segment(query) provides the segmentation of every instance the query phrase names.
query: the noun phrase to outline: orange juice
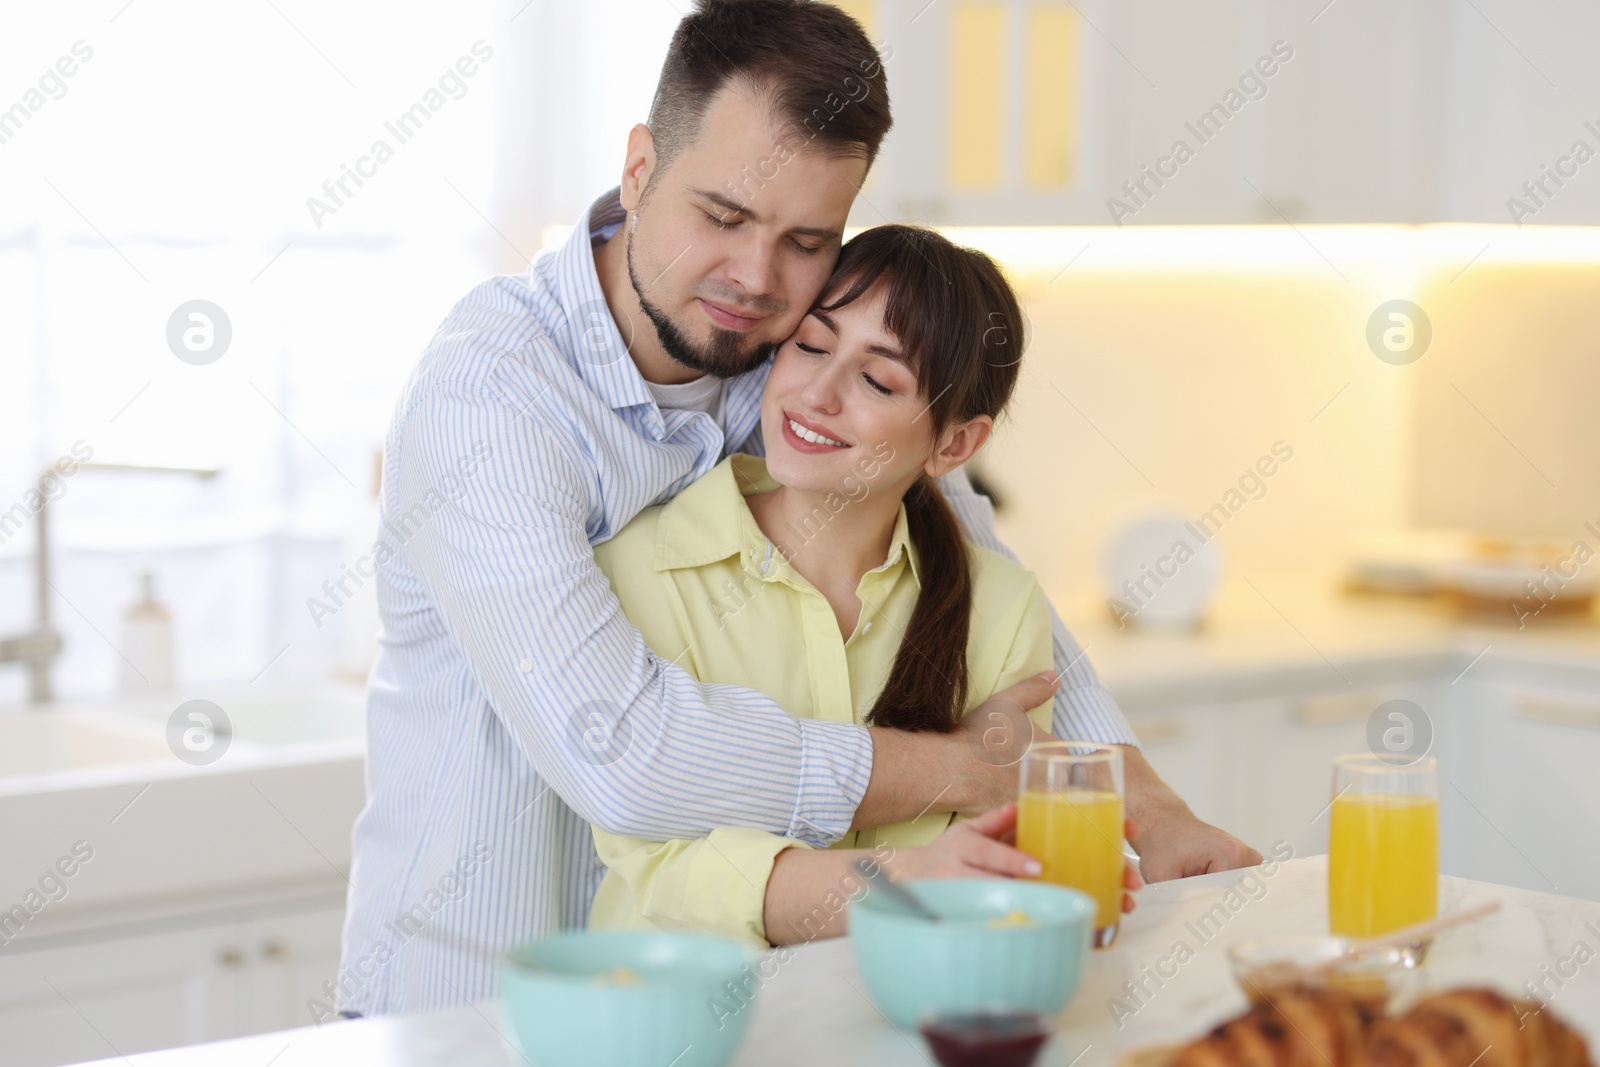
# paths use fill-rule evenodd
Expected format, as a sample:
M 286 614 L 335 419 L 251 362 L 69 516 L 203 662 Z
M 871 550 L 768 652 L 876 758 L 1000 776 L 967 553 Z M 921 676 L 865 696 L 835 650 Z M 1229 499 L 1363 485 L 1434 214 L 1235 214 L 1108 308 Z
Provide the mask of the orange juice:
M 1123 799 L 1116 793 L 1083 789 L 1070 789 L 1059 791 L 1025 791 L 1020 795 L 1016 846 L 1043 864 L 1042 880 L 1082 890 L 1095 899 L 1098 909 L 1096 926 L 1100 930 L 1117 927 L 1121 912 L 1123 865 Z
M 1434 798 L 1408 795 L 1348 794 L 1338 796 L 1332 803 L 1329 864 L 1329 905 L 1330 931 L 1336 935 L 1359 938 L 1371 937 L 1432 918 L 1437 912 L 1438 866 L 1438 803 Z

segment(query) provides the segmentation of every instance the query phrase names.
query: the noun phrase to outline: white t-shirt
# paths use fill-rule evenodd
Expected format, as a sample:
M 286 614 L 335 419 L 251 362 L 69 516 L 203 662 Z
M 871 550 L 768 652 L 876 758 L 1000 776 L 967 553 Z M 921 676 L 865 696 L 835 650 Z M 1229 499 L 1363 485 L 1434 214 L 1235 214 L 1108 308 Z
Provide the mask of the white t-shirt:
M 698 411 L 711 415 L 718 424 L 722 424 L 722 405 L 726 390 L 726 379 L 706 374 L 690 382 L 674 384 L 661 384 L 645 381 L 646 386 L 659 407 L 665 409 Z

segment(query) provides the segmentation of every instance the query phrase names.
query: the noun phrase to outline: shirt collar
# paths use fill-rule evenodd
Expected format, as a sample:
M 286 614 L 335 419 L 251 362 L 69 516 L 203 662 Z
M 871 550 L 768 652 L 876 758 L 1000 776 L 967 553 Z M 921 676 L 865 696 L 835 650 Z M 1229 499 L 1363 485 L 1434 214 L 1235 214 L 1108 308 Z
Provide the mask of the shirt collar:
M 604 226 L 620 208 L 619 189 L 614 189 L 597 199 L 583 214 L 562 246 L 555 252 L 557 271 L 568 283 L 554 287 L 565 318 L 567 336 L 559 339 L 560 345 L 595 393 L 614 409 L 654 402 L 619 332 L 600 285 L 591 242 L 591 229 Z
M 747 572 L 769 579 L 785 574 L 797 578 L 782 553 L 776 550 L 756 521 L 743 497 L 777 488 L 779 484 L 769 474 L 763 457 L 735 452 L 663 506 L 657 532 L 654 565 L 658 571 L 701 566 L 739 555 Z M 917 553 L 910 539 L 906 508 L 901 503 L 885 562 L 867 574 L 896 571 L 903 561 L 909 563 L 914 580 L 921 584 Z
M 914 580 L 920 590 L 921 584 L 919 556 L 910 538 L 907 512 L 903 501 L 899 508 L 889 550 L 884 564 L 867 573 L 889 572 L 898 566 L 902 559 L 909 565 Z

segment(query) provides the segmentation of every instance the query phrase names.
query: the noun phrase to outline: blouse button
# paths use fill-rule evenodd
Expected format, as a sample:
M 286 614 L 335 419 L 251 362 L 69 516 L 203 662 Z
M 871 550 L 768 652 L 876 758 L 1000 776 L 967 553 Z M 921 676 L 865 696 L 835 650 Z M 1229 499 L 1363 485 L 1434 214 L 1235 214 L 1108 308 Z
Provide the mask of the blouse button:
M 870 633 L 873 623 L 869 621 L 863 626 L 862 633 L 865 634 Z

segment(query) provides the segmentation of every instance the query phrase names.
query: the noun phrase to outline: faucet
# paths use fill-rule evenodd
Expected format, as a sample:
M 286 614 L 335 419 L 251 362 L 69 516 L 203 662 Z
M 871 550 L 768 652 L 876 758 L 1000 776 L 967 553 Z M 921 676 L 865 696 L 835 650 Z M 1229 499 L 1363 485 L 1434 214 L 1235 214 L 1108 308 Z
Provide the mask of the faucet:
M 30 675 L 30 702 L 40 705 L 52 699 L 51 666 L 63 648 L 63 639 L 50 623 L 50 556 L 48 530 L 49 479 L 62 477 L 56 470 L 48 469 L 39 477 L 38 488 L 40 503 L 35 515 L 36 537 L 33 562 L 35 593 L 35 623 L 30 631 L 0 639 L 0 663 L 26 662 Z M 76 469 L 114 472 L 187 474 L 206 481 L 221 472 L 218 468 L 195 468 L 83 462 Z

